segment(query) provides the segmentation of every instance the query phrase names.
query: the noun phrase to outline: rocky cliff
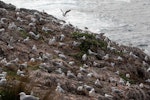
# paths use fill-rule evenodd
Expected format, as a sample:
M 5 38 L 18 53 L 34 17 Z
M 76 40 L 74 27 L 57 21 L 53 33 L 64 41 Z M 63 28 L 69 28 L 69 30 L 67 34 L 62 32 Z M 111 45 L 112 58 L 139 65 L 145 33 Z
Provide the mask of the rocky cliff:
M 19 100 L 18 94 L 23 91 L 27 94 L 30 94 L 38 97 L 42 100 L 148 100 L 150 97 L 150 57 L 137 48 L 120 45 L 112 41 L 108 38 L 102 33 L 97 34 L 87 31 L 83 31 L 78 29 L 62 20 L 60 20 L 44 12 L 40 12 L 35 10 L 30 10 L 22 8 L 19 9 L 14 6 L 10 4 L 6 4 L 0 0 L 0 92 L 2 100 Z

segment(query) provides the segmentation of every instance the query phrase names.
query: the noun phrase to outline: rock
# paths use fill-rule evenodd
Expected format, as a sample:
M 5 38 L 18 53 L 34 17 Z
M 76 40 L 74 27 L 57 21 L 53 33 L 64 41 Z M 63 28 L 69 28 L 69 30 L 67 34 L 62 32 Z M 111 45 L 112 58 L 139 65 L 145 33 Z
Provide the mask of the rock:
M 3 8 L 10 10 L 15 10 L 17 8 L 15 6 L 11 4 L 7 4 L 2 1 L 0 1 L 0 7 Z

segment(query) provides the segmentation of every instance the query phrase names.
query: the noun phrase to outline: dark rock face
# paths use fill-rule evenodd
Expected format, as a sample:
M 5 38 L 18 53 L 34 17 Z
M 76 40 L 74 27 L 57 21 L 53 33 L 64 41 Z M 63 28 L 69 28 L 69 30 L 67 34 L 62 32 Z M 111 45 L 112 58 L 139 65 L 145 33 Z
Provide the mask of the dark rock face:
M 7 4 L 1 1 L 0 2 L 0 8 L 4 8 L 10 10 L 15 10 L 17 8 L 15 6 L 11 4 Z
M 5 55 L 3 50 L 2 49 L 1 47 L 0 50 L 0 57 L 4 57 Z
M 146 97 L 147 99 L 146 95 L 143 90 L 137 87 L 133 87 L 129 89 L 126 94 L 126 100 L 131 100 L 129 99 L 138 100 L 147 100 Z

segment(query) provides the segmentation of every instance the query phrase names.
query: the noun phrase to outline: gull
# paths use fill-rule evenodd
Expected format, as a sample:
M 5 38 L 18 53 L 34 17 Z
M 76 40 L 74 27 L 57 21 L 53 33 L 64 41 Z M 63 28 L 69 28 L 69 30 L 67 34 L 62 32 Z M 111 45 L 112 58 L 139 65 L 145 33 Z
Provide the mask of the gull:
M 5 77 L 2 77 L 0 80 L 0 85 L 2 85 L 6 84 L 7 81 Z
M 103 57 L 104 60 L 108 60 L 109 58 L 109 54 L 107 54 L 104 56 Z
M 36 40 L 40 38 L 40 34 L 37 34 L 37 36 L 34 32 L 30 31 L 29 34 L 32 38 L 36 39 Z
M 34 22 L 36 22 L 36 18 L 32 17 L 31 16 L 31 21 Z
M 60 41 L 63 41 L 65 37 L 64 33 L 63 35 L 62 33 L 60 36 Z
M 107 98 L 112 98 L 114 96 L 107 94 L 103 95 Z
M 87 64 L 83 64 L 83 68 L 88 68 L 89 66 Z
M 118 71 L 116 71 L 115 74 L 119 75 L 121 73 Z
M 23 41 L 23 43 L 28 42 L 29 41 L 29 37 L 26 37 Z
M 53 65 L 58 67 L 62 67 L 63 66 L 63 62 L 62 61 L 56 62 L 57 61 L 53 62 Z
M 66 45 L 66 43 L 59 42 L 59 46 L 62 47 Z
M 83 72 L 87 73 L 87 70 L 85 68 L 81 67 L 80 66 L 80 71 Z
M 10 62 L 8 62 L 4 65 L 7 67 L 11 66 L 13 64 Z
M 84 36 L 79 39 L 84 40 L 87 38 Z
M 102 84 L 101 84 L 99 79 L 97 79 L 94 84 L 97 86 L 102 86 Z
M 56 38 L 54 36 L 51 40 L 50 38 L 48 44 L 51 45 L 52 45 L 56 42 Z
M 62 52 L 58 50 L 54 50 L 54 53 L 59 54 Z
M 124 48 L 123 53 L 127 53 L 127 49 L 126 51 Z
M 19 92 L 20 98 L 20 100 L 39 100 L 39 98 L 32 95 L 27 95 L 23 92 L 21 92 L 20 94 Z
M 20 13 L 21 12 L 16 12 L 16 15 L 19 15 Z
M 89 96 L 95 96 L 95 89 L 93 87 L 89 92 Z
M 35 62 L 35 58 L 31 58 L 30 61 L 31 62 Z
M 119 56 L 118 57 L 117 59 L 120 61 L 123 61 L 123 58 Z
M 125 81 L 121 78 L 120 77 L 119 83 L 123 85 L 125 84 Z
M 101 32 L 100 34 L 96 34 L 95 38 L 98 39 L 103 39 L 101 37 L 104 35 L 104 32 L 102 36 Z
M 148 79 L 146 80 L 144 81 L 150 83 L 150 79 Z
M 83 91 L 84 86 L 83 88 L 83 86 L 78 86 L 77 89 L 79 91 Z
M 107 49 L 108 48 L 112 47 L 110 46 L 111 42 L 109 41 L 107 45 Z
M 4 64 L 8 63 L 7 62 L 6 58 L 3 58 L 0 62 L 0 63 Z
M 33 51 L 37 51 L 37 49 L 36 45 L 33 45 L 32 49 Z
M 49 67 L 48 66 L 46 63 L 41 63 L 39 66 L 39 68 L 44 70 Z
M 85 87 L 83 88 L 87 90 L 88 91 L 92 91 L 90 90 L 94 88 L 85 84 L 83 87 Z
M 13 21 L 12 24 L 11 22 L 8 26 L 8 29 L 13 29 L 11 30 L 17 29 L 17 27 Z
M 19 58 L 14 58 L 16 59 L 9 61 L 12 63 L 18 63 L 19 62 Z
M 17 75 L 21 75 L 22 76 L 23 74 L 23 77 L 25 72 L 20 70 L 19 68 L 17 71 Z
M 148 61 L 148 56 L 145 56 L 144 60 L 145 58 L 145 61 Z
M 147 72 L 150 72 L 150 66 L 147 70 Z
M 104 40 L 105 42 L 109 42 L 110 41 L 108 37 L 105 37 Z
M 0 74 L 0 78 L 4 77 L 5 78 L 7 74 L 7 72 L 3 72 Z
M 89 49 L 88 50 L 89 55 L 97 55 L 97 53 L 93 52 Z
M 40 38 L 40 34 L 36 34 L 38 35 L 35 35 L 34 39 L 38 40 Z
M 130 84 L 128 80 L 126 83 L 126 86 L 130 87 L 131 84 Z
M 82 59 L 82 61 L 86 61 L 87 59 L 87 54 L 83 54 Z
M 149 65 L 144 61 L 142 61 L 142 65 L 145 66 Z
M 74 65 L 76 63 L 74 61 L 70 61 L 69 64 L 70 65 Z
M 115 47 L 111 47 L 108 49 L 112 50 L 116 50 L 116 48 Z
M 16 12 L 21 11 L 19 10 L 21 9 L 16 7 L 15 11 L 18 11 Z
M 93 73 L 91 73 L 93 72 L 89 73 L 88 72 L 87 77 L 93 77 Z
M 65 73 L 63 71 L 60 76 L 63 77 L 65 77 Z
M 83 79 L 83 75 L 80 73 L 78 73 L 77 76 L 77 78 L 82 79 Z
M 59 69 L 55 70 L 57 73 L 62 74 L 62 69 L 61 68 L 57 68 Z
M 8 42 L 7 47 L 11 50 L 15 48 L 10 44 Z
M 139 85 L 140 88 L 143 88 L 144 86 L 143 82 L 142 84 L 141 82 Z
M 64 59 L 68 58 L 63 54 L 59 54 L 58 56 L 63 59 Z
M 80 45 L 80 42 L 73 41 L 73 46 L 76 46 Z
M 130 78 L 130 74 L 127 73 L 126 76 L 128 78 Z
M 8 18 L 1 18 L 0 23 L 4 24 L 7 19 Z
M 65 17 L 67 13 L 69 13 L 71 10 L 70 9 L 64 12 L 62 9 L 60 9 L 62 13 L 63 16 Z
M 41 61 L 43 60 L 42 57 L 38 57 L 37 59 L 36 57 L 36 60 Z
M 34 36 L 35 36 L 35 33 L 31 31 L 30 30 L 29 35 Z
M 56 88 L 56 92 L 60 93 L 64 93 L 64 90 L 61 88 L 60 83 L 58 83 Z
M 115 65 L 115 63 L 111 62 L 111 66 L 114 67 Z
M 18 21 L 22 22 L 23 20 L 19 17 L 17 17 L 17 21 Z
M 18 66 L 22 69 L 26 69 L 28 65 L 27 62 L 25 62 L 21 64 Z
M 117 80 L 115 78 L 111 77 L 110 76 L 109 81 L 113 83 L 117 82 Z
M 48 28 L 49 27 L 44 27 L 43 25 L 42 30 L 42 31 L 49 32 L 53 32 L 53 30 Z
M 93 61 L 93 66 L 95 66 L 95 67 L 99 65 L 97 62 Z
M 120 93 L 123 92 L 115 87 L 111 87 L 113 93 Z
M 30 28 L 31 27 L 35 27 L 36 24 L 34 23 L 29 23 Z
M 44 54 L 41 56 L 43 61 L 48 60 L 50 56 L 50 55 L 46 53 L 47 54 Z
M 70 78 L 75 78 L 76 77 L 70 70 L 68 71 L 67 72 L 67 77 Z
M 133 52 L 130 52 L 129 55 L 135 57 L 133 58 L 138 58 L 138 55 L 137 57 L 134 53 L 133 55 Z
M 19 31 L 23 31 L 23 28 L 19 27 L 17 27 L 18 32 Z
M 5 28 L 1 28 L 0 30 L 1 34 L 3 32 L 5 32 Z

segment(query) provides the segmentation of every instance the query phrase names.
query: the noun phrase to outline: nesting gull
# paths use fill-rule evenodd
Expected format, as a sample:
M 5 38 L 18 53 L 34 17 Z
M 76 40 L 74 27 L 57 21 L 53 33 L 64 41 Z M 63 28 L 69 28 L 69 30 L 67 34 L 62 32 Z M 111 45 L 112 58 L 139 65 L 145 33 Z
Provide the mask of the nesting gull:
M 84 54 L 82 57 L 82 61 L 86 61 L 87 59 L 87 54 Z
M 89 96 L 95 96 L 95 89 L 93 87 L 89 92 Z
M 64 90 L 61 88 L 60 83 L 58 83 L 56 88 L 56 92 L 60 93 L 64 93 Z
M 39 98 L 32 95 L 27 95 L 23 92 L 21 92 L 20 94 L 19 92 L 20 98 L 20 100 L 39 100 Z

